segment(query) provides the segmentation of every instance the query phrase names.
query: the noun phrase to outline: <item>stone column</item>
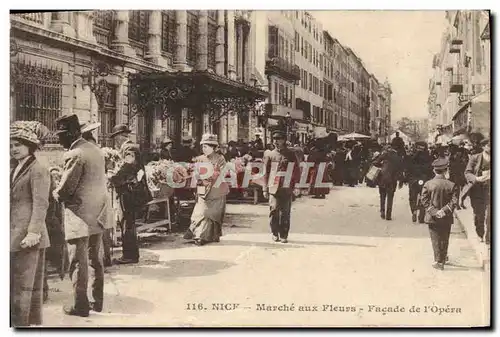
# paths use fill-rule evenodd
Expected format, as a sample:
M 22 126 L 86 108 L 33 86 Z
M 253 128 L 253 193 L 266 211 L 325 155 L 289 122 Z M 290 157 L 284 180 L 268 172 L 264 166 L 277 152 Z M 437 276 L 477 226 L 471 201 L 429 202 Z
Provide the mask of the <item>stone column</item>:
M 157 64 L 160 63 L 161 55 L 161 39 L 162 19 L 162 15 L 161 10 L 153 10 L 149 12 L 148 48 L 145 58 L 149 61 Z
M 250 48 L 249 44 L 250 42 L 250 32 L 251 28 L 249 27 L 243 27 L 242 30 L 242 34 L 243 54 L 242 52 L 243 63 L 242 70 L 243 68 L 244 72 L 243 82 L 249 84 L 250 82 L 251 61 Z
M 69 22 L 69 17 L 70 13 L 66 11 L 67 12 L 54 12 L 52 13 L 51 24 L 50 28 L 55 31 L 59 33 L 63 34 L 67 36 L 74 37 L 76 36 L 76 33 L 73 27 L 72 28 Z
M 92 43 L 97 43 L 95 36 L 93 34 L 93 18 L 94 16 L 92 11 L 82 11 L 80 12 L 75 12 L 74 14 L 76 17 L 77 24 L 76 25 L 77 28 L 76 33 L 76 37 L 81 40 Z
M 184 71 L 187 66 L 187 10 L 177 10 L 176 12 L 177 34 L 176 38 L 177 42 L 177 46 L 175 55 L 174 60 L 174 66 L 177 70 Z
M 234 16 L 234 11 L 228 9 L 227 13 L 228 23 L 228 39 L 227 43 L 228 47 L 228 75 L 230 79 L 236 79 L 235 58 L 235 50 L 236 46 Z
M 257 80 L 255 72 L 256 62 L 256 52 L 257 34 L 256 29 L 257 31 L 257 14 L 255 10 L 252 10 L 250 16 L 250 30 L 248 39 L 249 43 L 249 58 L 250 68 L 249 73 L 250 81 L 251 85 L 257 85 Z M 292 51 L 292 56 L 294 53 Z
M 198 27 L 198 45 L 197 60 L 196 69 L 199 70 L 204 71 L 208 69 L 208 14 L 207 10 L 199 10 Z
M 225 70 L 225 57 L 224 53 L 225 35 L 225 10 L 218 10 L 217 28 L 216 51 L 216 73 L 219 75 L 224 76 Z
M 236 63 L 237 65 L 236 69 L 237 73 L 237 78 L 238 80 L 243 82 L 244 81 L 243 58 L 244 49 L 243 44 L 243 27 L 240 23 L 237 26 L 237 57 Z
M 129 12 L 126 10 L 120 10 L 116 12 L 115 21 L 115 28 L 113 40 L 111 44 L 111 48 L 126 55 L 126 56 L 137 57 L 136 53 L 129 43 L 128 33 L 129 25 Z

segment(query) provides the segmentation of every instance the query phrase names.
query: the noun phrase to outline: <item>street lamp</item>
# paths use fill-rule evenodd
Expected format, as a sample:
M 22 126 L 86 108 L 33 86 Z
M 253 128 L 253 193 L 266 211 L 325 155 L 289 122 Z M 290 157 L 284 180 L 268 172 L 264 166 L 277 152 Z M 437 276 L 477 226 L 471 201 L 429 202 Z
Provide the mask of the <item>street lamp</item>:
M 289 112 L 287 112 L 285 116 L 286 131 L 287 137 L 288 142 L 289 140 L 289 129 L 291 125 L 292 118 Z

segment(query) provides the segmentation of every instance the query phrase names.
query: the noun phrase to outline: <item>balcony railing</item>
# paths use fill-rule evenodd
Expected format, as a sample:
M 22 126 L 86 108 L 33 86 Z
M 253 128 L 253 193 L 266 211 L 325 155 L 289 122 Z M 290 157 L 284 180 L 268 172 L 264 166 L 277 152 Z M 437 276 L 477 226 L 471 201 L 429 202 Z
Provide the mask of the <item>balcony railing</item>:
M 298 120 L 302 120 L 303 118 L 303 111 L 301 110 L 292 108 L 277 104 L 268 103 L 267 105 L 266 103 L 266 113 L 270 116 L 279 116 L 284 117 L 289 113 L 292 119 Z
M 462 93 L 463 91 L 463 78 L 461 74 L 454 74 L 450 75 L 450 92 L 453 93 Z
M 109 47 L 111 42 L 112 36 L 112 35 L 111 31 L 94 25 L 93 28 L 93 33 L 96 38 L 97 43 L 106 47 Z
M 462 105 L 470 101 L 474 96 L 473 94 L 467 93 L 469 94 L 461 93 L 458 98 L 459 98 L 459 101 Z
M 276 74 L 281 76 L 287 79 L 295 81 L 300 81 L 300 68 L 296 65 L 293 64 L 287 60 L 286 60 L 281 57 L 276 56 L 269 58 L 266 62 L 266 74 Z
M 36 13 L 29 13 L 17 14 L 17 16 L 25 20 L 26 20 L 40 24 L 43 24 L 44 22 L 44 13 L 42 12 L 38 12 Z
M 463 44 L 463 41 L 461 37 L 455 36 L 453 37 L 452 37 L 450 45 L 450 53 L 460 53 L 461 49 L 461 45 Z

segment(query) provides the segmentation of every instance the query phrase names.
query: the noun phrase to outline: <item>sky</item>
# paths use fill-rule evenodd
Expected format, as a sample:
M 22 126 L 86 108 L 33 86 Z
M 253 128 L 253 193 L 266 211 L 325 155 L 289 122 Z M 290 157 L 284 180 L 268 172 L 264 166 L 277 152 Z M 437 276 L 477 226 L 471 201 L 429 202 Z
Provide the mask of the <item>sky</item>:
M 381 83 L 387 78 L 390 83 L 393 92 L 392 99 L 392 123 L 405 116 L 416 119 L 426 117 L 427 113 L 428 86 L 429 80 L 432 75 L 432 56 L 440 51 L 441 37 L 446 28 L 445 11 L 312 11 L 311 14 L 322 23 L 323 29 L 327 31 L 342 44 L 351 48 L 362 61 L 369 72 L 374 74 Z

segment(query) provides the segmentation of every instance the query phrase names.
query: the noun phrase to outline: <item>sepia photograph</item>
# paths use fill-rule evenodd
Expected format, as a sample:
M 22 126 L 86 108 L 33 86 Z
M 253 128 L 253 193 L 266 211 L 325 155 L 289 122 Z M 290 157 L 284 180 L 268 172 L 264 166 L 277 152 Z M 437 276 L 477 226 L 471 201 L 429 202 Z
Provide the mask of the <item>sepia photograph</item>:
M 10 328 L 154 327 L 158 328 L 355 327 L 491 327 L 491 313 L 491 72 L 490 28 L 492 13 L 488 10 L 298 10 L 160 9 L 10 10 L 10 106 L 10 271 Z

